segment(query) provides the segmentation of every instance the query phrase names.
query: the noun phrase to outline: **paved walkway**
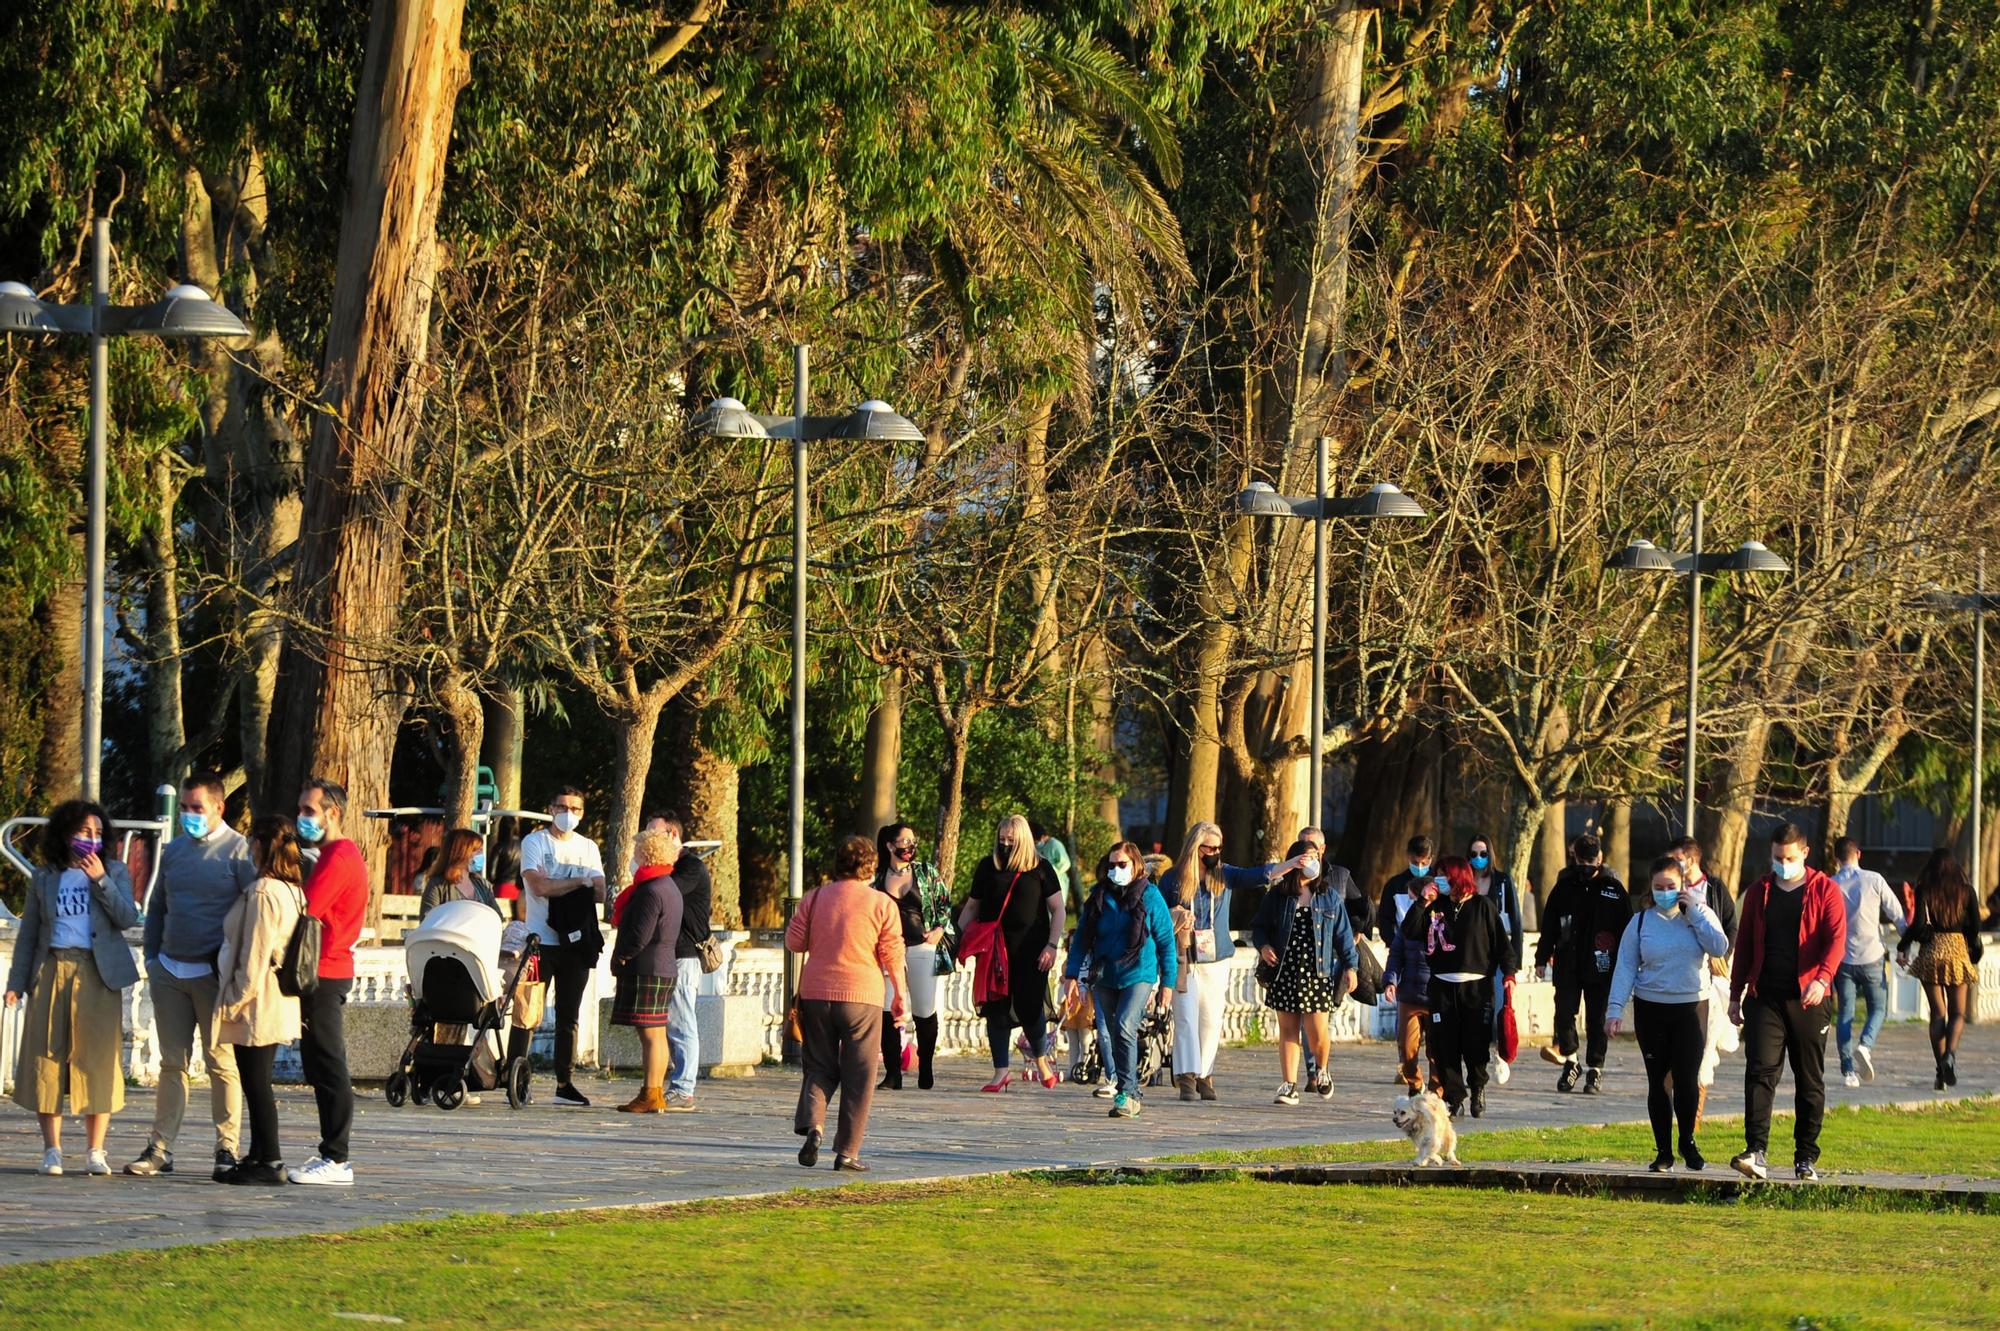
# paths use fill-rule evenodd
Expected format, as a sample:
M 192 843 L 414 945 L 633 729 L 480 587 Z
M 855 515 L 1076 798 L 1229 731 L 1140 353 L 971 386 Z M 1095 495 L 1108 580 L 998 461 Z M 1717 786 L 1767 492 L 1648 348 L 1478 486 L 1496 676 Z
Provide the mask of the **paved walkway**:
M 848 1181 L 826 1168 L 801 1170 L 790 1125 L 797 1081 L 787 1070 L 768 1068 L 752 1079 L 702 1083 L 699 1113 L 635 1118 L 610 1112 L 633 1084 L 585 1085 L 597 1104 L 588 1111 L 548 1106 L 549 1083 L 538 1081 L 539 1102 L 515 1113 L 497 1096 L 448 1114 L 433 1107 L 390 1109 L 377 1091 L 363 1091 L 352 1144 L 358 1182 L 351 1189 L 225 1188 L 209 1182 L 209 1134 L 193 1126 L 206 1097 L 196 1095 L 179 1162 L 189 1172 L 152 1180 L 38 1176 L 39 1142 L 33 1117 L 10 1104 L 0 1108 L 0 1263 L 238 1238 L 335 1231 L 450 1214 L 627 1206 L 768 1193 Z M 1392 1050 L 1370 1043 L 1335 1049 L 1336 1097 L 1287 1109 L 1269 1103 L 1276 1079 L 1273 1048 L 1226 1050 L 1217 1070 L 1222 1103 L 1181 1105 L 1169 1087 L 1152 1091 L 1141 1119 L 1115 1122 L 1082 1087 L 977 1093 L 988 1072 L 977 1060 L 947 1060 L 934 1092 L 879 1093 L 865 1151 L 873 1180 L 931 1179 L 1022 1169 L 1130 1163 L 1165 1154 L 1391 1137 Z M 1614 1045 L 1605 1095 L 1556 1094 L 1553 1069 L 1528 1054 L 1509 1088 L 1495 1088 L 1488 1115 L 1463 1131 L 1643 1119 L 1643 1075 L 1630 1040 Z M 1932 1073 L 1920 1026 L 1887 1030 L 1878 1050 L 1879 1080 L 1856 1091 L 1833 1085 L 1829 1105 L 1929 1100 Z M 1966 1035 L 1957 1095 L 2000 1093 L 2000 1030 L 1973 1027 Z M 281 1091 L 282 1138 L 294 1163 L 310 1154 L 317 1135 L 309 1092 Z M 143 1146 L 152 1093 L 136 1090 L 111 1129 L 110 1157 L 119 1168 Z M 1732 1057 L 1721 1071 L 1719 1112 L 1738 1110 L 1741 1062 Z M 80 1125 L 66 1124 L 66 1157 L 82 1164 Z M 1726 1159 L 1728 1142 L 1717 1139 L 1709 1154 Z

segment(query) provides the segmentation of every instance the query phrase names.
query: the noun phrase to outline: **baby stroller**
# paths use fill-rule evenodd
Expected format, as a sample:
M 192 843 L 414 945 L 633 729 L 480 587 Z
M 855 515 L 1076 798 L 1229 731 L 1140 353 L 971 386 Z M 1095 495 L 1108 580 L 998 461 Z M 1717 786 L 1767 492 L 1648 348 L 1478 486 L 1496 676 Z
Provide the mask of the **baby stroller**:
M 1160 1010 L 1149 1003 L 1141 1018 L 1138 1033 L 1138 1057 L 1137 1074 L 1140 1085 L 1155 1086 L 1168 1084 L 1172 1079 L 1172 1020 L 1170 1010 Z M 1109 1077 L 1109 1066 L 1099 1041 L 1093 1032 L 1087 1052 L 1070 1078 L 1074 1084 L 1094 1085 Z
M 504 1088 L 510 1106 L 519 1110 L 527 1100 L 531 1071 L 526 1056 L 503 1062 L 503 1035 L 512 998 L 514 975 L 503 975 L 499 962 L 503 922 L 493 909 L 473 899 L 440 903 L 405 939 L 412 1005 L 410 1040 L 384 1090 L 391 1106 L 430 1101 L 443 1111 L 460 1107 L 468 1093 Z M 531 937 L 518 965 L 525 966 L 536 954 L 536 942 Z

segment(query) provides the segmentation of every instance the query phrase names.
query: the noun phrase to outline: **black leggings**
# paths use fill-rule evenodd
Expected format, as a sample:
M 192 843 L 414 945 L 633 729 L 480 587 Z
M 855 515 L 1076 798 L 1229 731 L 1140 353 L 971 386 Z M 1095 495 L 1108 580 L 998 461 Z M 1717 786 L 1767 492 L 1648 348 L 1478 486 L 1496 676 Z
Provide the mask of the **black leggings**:
M 249 1127 L 249 1146 L 242 1159 L 250 1163 L 276 1165 L 282 1163 L 282 1153 L 279 1142 L 277 1105 L 272 1080 L 276 1045 L 239 1046 L 233 1050 L 240 1080 L 244 1111 Z
M 1707 1009 L 1706 1002 L 1662 1003 L 1634 997 L 1632 1013 L 1634 1028 L 1648 1079 L 1648 1111 L 1658 1154 L 1672 1154 L 1674 1120 L 1679 1119 L 1681 1149 L 1693 1144 L 1699 1100 L 1699 1070 L 1706 1049 Z M 1671 1076 L 1672 1092 L 1665 1086 Z
M 987 1003 L 982 1010 L 986 1019 L 990 1053 L 995 1070 L 1008 1068 L 1011 1058 L 1009 1037 L 1016 1024 L 1024 1031 L 1030 1049 L 1038 1056 L 1044 1054 L 1047 1033 L 1046 1004 L 1048 976 L 1037 964 L 1043 946 L 1015 950 L 1010 940 L 1009 996 Z

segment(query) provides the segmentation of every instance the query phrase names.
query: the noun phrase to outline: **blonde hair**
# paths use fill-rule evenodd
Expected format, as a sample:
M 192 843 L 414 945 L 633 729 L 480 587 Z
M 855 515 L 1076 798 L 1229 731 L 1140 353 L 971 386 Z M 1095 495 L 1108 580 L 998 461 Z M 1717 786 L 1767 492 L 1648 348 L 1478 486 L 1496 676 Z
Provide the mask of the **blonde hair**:
M 667 849 L 675 838 L 672 833 L 655 829 L 640 832 L 634 842 L 634 858 L 636 866 L 662 866 L 671 868 L 676 860 L 667 856 Z
M 995 838 L 996 847 L 992 859 L 996 869 L 1026 874 L 1034 870 L 1040 859 L 1028 820 L 1025 816 L 1017 813 L 1001 819 L 996 829 Z M 1000 840 L 1011 833 L 1014 848 L 1011 862 L 1002 862 L 997 846 Z
M 1212 899 L 1219 901 L 1225 884 L 1220 871 L 1209 872 L 1204 867 L 1200 851 L 1201 842 L 1211 834 L 1221 841 L 1222 833 L 1218 825 L 1211 822 L 1198 822 L 1191 826 L 1183 843 L 1176 867 L 1179 904 L 1191 907 L 1195 899 L 1197 884 L 1207 887 Z

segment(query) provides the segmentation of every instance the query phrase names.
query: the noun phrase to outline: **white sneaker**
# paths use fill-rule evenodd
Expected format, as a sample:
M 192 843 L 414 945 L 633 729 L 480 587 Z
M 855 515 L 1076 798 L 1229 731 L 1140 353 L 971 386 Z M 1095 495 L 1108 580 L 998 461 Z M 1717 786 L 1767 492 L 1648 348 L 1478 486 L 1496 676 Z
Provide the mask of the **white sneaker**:
M 1284 1082 L 1279 1085 L 1274 1101 L 1276 1105 L 1295 1106 L 1301 1102 L 1294 1082 Z
M 481 1097 L 477 1094 L 469 1094 L 464 1097 L 463 1106 L 478 1106 L 483 1103 Z
M 1493 1081 L 1497 1084 L 1503 1086 L 1507 1085 L 1511 1077 L 1511 1064 L 1505 1060 L 1497 1057 L 1493 1058 L 1491 1070 Z
M 349 1163 L 332 1161 L 315 1155 L 302 1166 L 287 1169 L 287 1178 L 292 1184 L 327 1186 L 351 1186 L 353 1182 L 353 1171 Z
M 64 1174 L 61 1149 L 52 1147 L 45 1150 L 39 1172 L 46 1176 L 60 1176 Z
M 1872 1052 L 1868 1045 L 1863 1044 L 1856 1047 L 1855 1058 L 1860 1074 L 1861 1080 L 1872 1083 L 1875 1079 L 1875 1069 L 1872 1058 Z
M 106 1150 L 101 1148 L 88 1151 L 85 1174 L 93 1176 L 108 1176 L 113 1172 L 109 1163 Z
M 1858 1088 L 1861 1083 L 1860 1078 L 1855 1072 L 1851 1071 L 1843 1074 L 1843 1082 L 1846 1087 L 1851 1088 Z

